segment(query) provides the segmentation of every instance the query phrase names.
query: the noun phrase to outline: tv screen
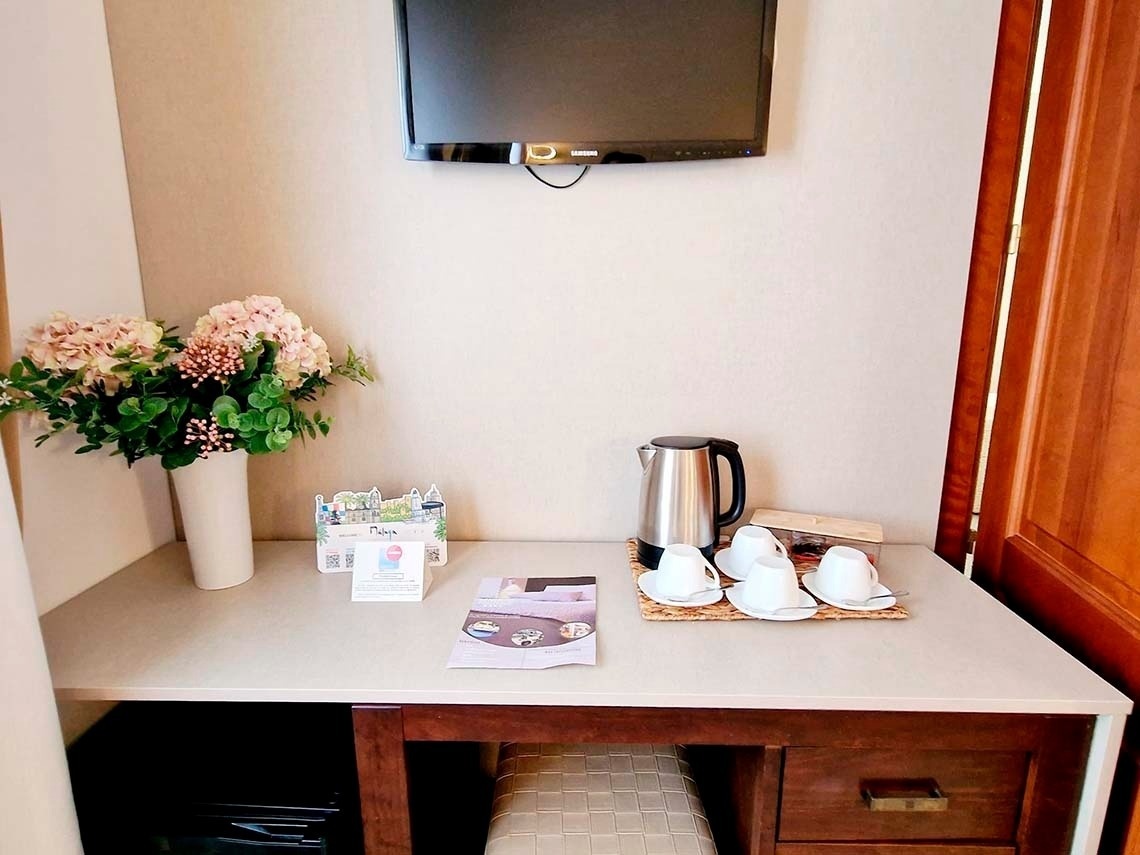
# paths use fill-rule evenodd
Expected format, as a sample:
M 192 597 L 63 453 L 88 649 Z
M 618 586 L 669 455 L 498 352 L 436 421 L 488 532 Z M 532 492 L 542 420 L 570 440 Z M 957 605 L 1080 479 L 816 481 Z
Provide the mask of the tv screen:
M 395 0 L 405 131 L 405 154 L 409 159 L 526 163 L 609 163 L 758 156 L 765 152 L 775 23 L 775 0 L 590 0 L 540 5 L 520 0 Z

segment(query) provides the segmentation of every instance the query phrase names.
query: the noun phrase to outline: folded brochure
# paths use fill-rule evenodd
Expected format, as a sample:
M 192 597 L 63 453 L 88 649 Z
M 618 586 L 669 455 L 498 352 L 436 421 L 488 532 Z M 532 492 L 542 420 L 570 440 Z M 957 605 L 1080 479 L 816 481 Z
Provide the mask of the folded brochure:
M 481 579 L 476 597 L 459 633 L 447 665 L 451 668 L 542 669 L 567 664 L 595 665 L 596 661 L 596 576 L 576 577 L 498 577 Z

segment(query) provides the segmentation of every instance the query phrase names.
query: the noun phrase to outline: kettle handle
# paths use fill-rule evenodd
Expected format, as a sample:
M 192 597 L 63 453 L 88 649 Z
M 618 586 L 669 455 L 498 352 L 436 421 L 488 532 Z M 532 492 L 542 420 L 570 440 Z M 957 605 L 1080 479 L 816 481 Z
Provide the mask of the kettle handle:
M 744 511 L 745 501 L 745 474 L 743 462 L 736 443 L 729 440 L 713 438 L 709 441 L 714 474 L 718 472 L 716 458 L 723 457 L 729 465 L 732 482 L 731 501 L 728 510 L 717 515 L 716 524 L 718 528 L 729 525 L 738 520 Z M 713 483 L 719 483 L 719 478 L 715 478 Z

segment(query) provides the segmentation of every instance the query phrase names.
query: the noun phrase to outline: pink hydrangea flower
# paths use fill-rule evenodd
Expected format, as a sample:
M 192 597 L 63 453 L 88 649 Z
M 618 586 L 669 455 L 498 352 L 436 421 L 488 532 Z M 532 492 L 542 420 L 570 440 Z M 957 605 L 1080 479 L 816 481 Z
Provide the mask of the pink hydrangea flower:
M 25 348 L 25 355 L 39 368 L 54 372 L 79 374 L 81 386 L 91 389 L 101 385 L 108 394 L 115 394 L 121 387 L 130 385 L 131 379 L 129 372 L 118 372 L 115 367 L 122 363 L 144 364 L 153 371 L 162 365 L 167 353 L 159 347 L 163 332 L 160 326 L 144 318 L 118 315 L 108 315 L 88 321 L 76 319 L 58 311 L 46 321 L 30 330 Z
M 326 342 L 309 327 L 305 327 L 297 314 L 287 309 L 279 298 L 272 296 L 252 295 L 241 301 L 232 301 L 215 306 L 196 322 L 191 339 L 206 338 L 225 341 L 247 350 L 259 338 L 277 343 L 279 347 L 274 366 L 275 372 L 282 380 L 287 388 L 295 388 L 301 384 L 305 375 L 327 375 L 331 370 L 331 360 Z

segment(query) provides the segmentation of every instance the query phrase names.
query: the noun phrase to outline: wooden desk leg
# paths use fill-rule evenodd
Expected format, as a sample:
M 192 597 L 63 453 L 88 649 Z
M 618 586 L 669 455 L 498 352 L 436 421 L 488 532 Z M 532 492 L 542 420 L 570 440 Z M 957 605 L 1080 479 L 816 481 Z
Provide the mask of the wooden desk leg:
M 776 848 L 776 830 L 783 752 L 780 747 L 753 748 L 743 747 L 735 749 L 730 781 L 732 799 L 736 812 L 736 835 L 739 848 L 744 855 L 774 855 Z
M 363 825 L 365 855 L 411 855 L 412 847 L 402 715 L 400 707 L 378 707 L 356 706 L 353 710 L 353 723 Z

